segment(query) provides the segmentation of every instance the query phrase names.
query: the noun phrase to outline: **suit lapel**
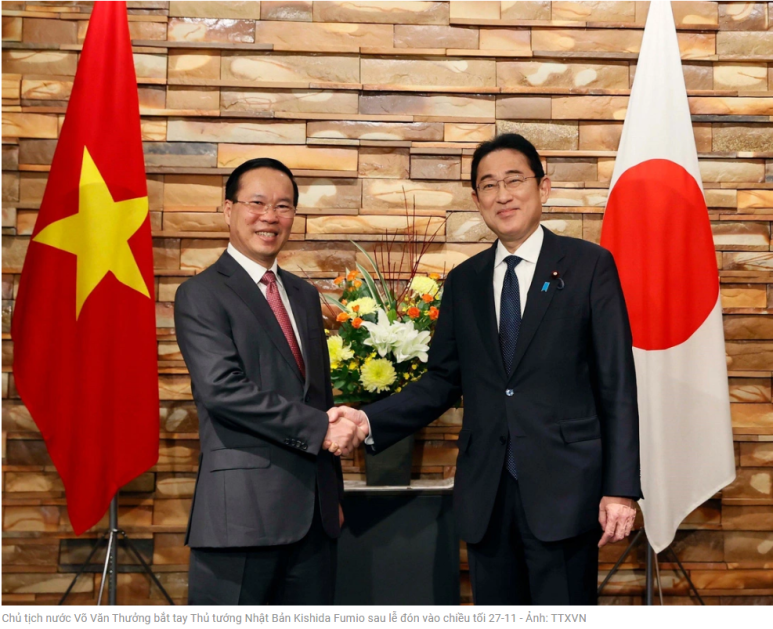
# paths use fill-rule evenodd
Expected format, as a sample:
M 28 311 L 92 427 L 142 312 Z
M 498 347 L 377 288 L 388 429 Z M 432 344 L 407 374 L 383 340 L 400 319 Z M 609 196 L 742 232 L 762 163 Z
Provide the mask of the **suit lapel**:
M 559 267 L 559 262 L 564 256 L 558 237 L 548 230 L 543 228 L 544 232 L 544 239 L 531 285 L 528 292 L 526 304 L 518 337 L 510 378 L 512 379 L 552 300 L 556 290 L 556 282 L 551 280 L 553 271 L 558 271 L 563 278 L 563 267 Z M 543 291 L 546 281 L 548 285 L 547 290 Z
M 227 276 L 225 282 L 249 308 L 259 322 L 261 327 L 276 347 L 279 353 L 293 369 L 298 379 L 302 381 L 299 369 L 288 343 L 270 306 L 259 288 L 253 281 L 249 274 L 226 252 L 218 261 L 218 270 Z
M 309 357 L 310 347 L 310 343 L 308 334 L 309 328 L 307 316 L 311 309 L 306 306 L 304 302 L 299 280 L 296 276 L 279 268 L 279 274 L 288 296 L 295 321 L 298 328 L 299 336 L 301 340 L 300 345 L 305 367 L 306 379 L 305 381 L 304 394 L 308 391 L 310 375 L 310 362 Z
M 496 252 L 497 242 L 487 251 L 486 255 L 481 257 L 476 281 L 470 290 L 473 303 L 481 304 L 474 309 L 476 321 L 483 341 L 483 345 L 489 352 L 491 358 L 501 374 L 505 376 L 505 367 L 501 354 L 495 308 L 493 282 L 494 263 Z

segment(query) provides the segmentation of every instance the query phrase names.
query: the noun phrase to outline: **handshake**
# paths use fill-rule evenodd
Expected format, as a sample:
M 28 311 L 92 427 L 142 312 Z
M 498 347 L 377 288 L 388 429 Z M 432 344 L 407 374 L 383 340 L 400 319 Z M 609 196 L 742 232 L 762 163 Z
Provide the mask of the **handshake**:
M 361 411 L 344 406 L 330 408 L 327 412 L 329 420 L 329 426 L 322 447 L 337 456 L 348 455 L 364 441 L 369 433 L 369 425 L 365 414 Z

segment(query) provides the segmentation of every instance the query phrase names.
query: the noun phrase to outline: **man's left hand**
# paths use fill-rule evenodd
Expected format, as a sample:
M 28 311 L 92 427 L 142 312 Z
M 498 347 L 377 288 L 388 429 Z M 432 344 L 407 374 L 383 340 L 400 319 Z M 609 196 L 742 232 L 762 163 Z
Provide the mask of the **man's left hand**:
M 610 542 L 615 542 L 620 541 L 630 534 L 636 514 L 633 500 L 628 498 L 612 497 L 606 496 L 601 499 L 599 510 L 599 521 L 604 532 L 598 544 L 599 549 Z

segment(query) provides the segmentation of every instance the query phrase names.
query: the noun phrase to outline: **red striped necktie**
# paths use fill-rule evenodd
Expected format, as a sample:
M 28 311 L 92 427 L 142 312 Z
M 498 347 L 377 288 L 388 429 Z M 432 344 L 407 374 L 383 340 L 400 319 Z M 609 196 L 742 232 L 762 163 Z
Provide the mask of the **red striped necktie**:
M 281 328 L 288 343 L 299 368 L 301 375 L 305 380 L 305 366 L 300 348 L 297 340 L 287 311 L 280 295 L 275 274 L 270 270 L 265 272 L 260 282 L 267 287 L 266 298 Z

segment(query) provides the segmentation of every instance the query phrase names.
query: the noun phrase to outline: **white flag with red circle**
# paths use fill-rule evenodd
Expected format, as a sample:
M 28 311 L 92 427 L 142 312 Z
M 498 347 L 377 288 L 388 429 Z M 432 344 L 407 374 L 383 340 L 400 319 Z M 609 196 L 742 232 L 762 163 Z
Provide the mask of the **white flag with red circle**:
M 677 529 L 686 516 L 735 478 L 735 470 L 723 326 L 716 255 L 704 196 L 676 32 L 670 2 L 651 2 L 633 86 L 613 174 L 600 243 L 613 253 L 620 275 L 631 322 L 637 378 L 641 444 L 642 508 L 648 540 L 657 553 L 672 543 Z

